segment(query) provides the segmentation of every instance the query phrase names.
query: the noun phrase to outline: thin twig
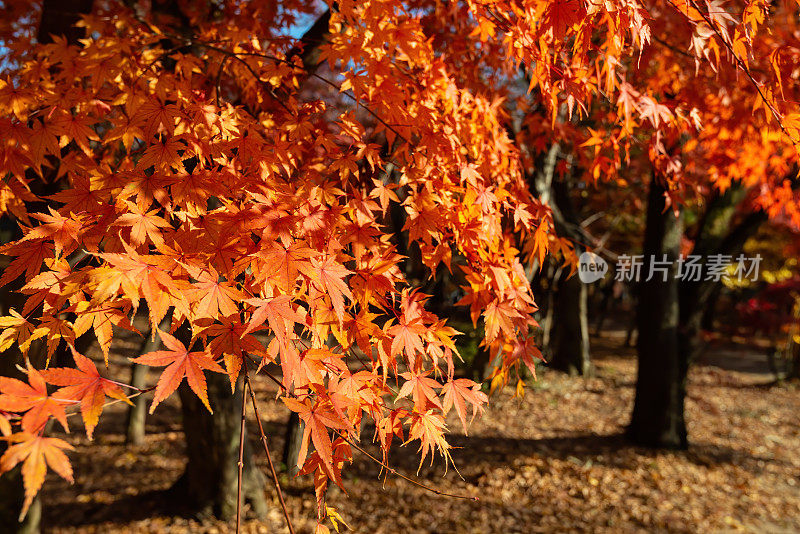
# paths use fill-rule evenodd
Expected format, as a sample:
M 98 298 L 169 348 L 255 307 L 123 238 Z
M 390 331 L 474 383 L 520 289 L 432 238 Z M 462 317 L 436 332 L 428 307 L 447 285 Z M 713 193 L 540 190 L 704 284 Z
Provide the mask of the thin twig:
M 403 474 L 386 464 L 382 461 L 375 457 L 355 443 L 351 441 L 335 429 L 330 430 L 337 435 L 350 445 L 375 462 L 380 465 L 389 472 L 429 492 L 442 496 L 475 501 L 481 500 L 476 496 L 470 496 L 451 493 L 441 491 L 426 485 Z
M 243 360 L 243 367 L 245 382 L 245 392 L 249 392 L 260 433 L 262 442 L 267 458 L 272 477 L 277 493 L 279 500 L 290 534 L 295 534 L 283 496 L 279 481 L 277 476 L 271 456 L 266 435 L 264 431 L 260 416 L 258 410 L 256 399 L 250 381 L 246 357 Z
M 243 467 L 245 430 L 246 410 L 246 405 L 248 382 L 245 382 L 243 386 L 241 409 L 240 438 L 239 443 L 238 469 L 237 492 L 236 525 L 236 534 L 239 534 L 241 526 L 242 491 Z

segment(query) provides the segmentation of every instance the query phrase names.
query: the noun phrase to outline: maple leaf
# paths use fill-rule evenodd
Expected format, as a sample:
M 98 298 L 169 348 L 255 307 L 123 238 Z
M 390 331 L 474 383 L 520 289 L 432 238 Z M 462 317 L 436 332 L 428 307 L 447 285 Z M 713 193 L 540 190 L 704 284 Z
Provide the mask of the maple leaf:
M 507 301 L 498 302 L 493 300 L 486 308 L 484 313 L 486 328 L 486 339 L 491 341 L 497 338 L 501 330 L 508 335 L 513 337 L 514 333 L 514 328 L 513 319 L 521 316 L 511 303 Z
M 209 349 L 213 355 L 222 354 L 226 370 L 230 378 L 232 390 L 235 389 L 236 380 L 241 369 L 244 353 L 256 354 L 264 358 L 268 355 L 262 344 L 252 335 L 248 333 L 247 325 L 240 323 L 237 316 L 231 317 L 222 317 L 219 324 L 215 323 L 203 329 L 202 333 L 207 336 L 214 336 L 208 344 Z
M 44 482 L 48 466 L 65 479 L 71 483 L 73 482 L 72 469 L 68 459 L 62 450 L 72 450 L 73 448 L 69 443 L 57 438 L 50 438 L 26 432 L 14 434 L 7 439 L 14 444 L 10 446 L 0 458 L 0 473 L 6 473 L 22 462 L 22 474 L 25 491 L 25 497 L 19 518 L 20 522 L 24 519 L 32 501 Z
M 17 344 L 23 353 L 27 353 L 30 343 L 34 338 L 34 326 L 17 312 L 13 309 L 9 310 L 10 316 L 6 316 L 0 317 L 0 328 L 2 328 L 2 332 L 0 332 L 0 352 L 4 352 L 15 343 Z
M 658 128 L 662 122 L 669 122 L 673 117 L 673 115 L 669 108 L 657 102 L 649 96 L 645 96 L 640 99 L 639 104 L 640 116 L 644 119 L 648 119 L 655 128 Z
M 426 331 L 425 326 L 417 319 L 413 319 L 407 323 L 403 322 L 393 325 L 387 330 L 387 334 L 393 337 L 390 352 L 394 355 L 405 352 L 411 366 L 413 368 L 417 353 L 423 353 L 424 349 L 422 341 L 422 336 Z
M 162 245 L 164 242 L 160 229 L 170 227 L 169 223 L 156 214 L 160 211 L 156 209 L 145 212 L 139 209 L 137 205 L 129 201 L 124 201 L 130 212 L 122 215 L 118 217 L 114 224 L 118 226 L 125 226 L 131 228 L 130 238 L 132 243 L 137 246 L 145 243 L 148 238 L 156 246 Z
M 580 21 L 584 17 L 584 13 L 582 3 L 577 0 L 556 0 L 551 2 L 547 12 L 548 16 L 548 21 L 552 27 L 553 37 L 559 40 L 564 39 L 568 29 L 570 29 Z
M 101 377 L 94 363 L 88 358 L 78 353 L 74 348 L 70 347 L 76 368 L 52 368 L 41 371 L 42 376 L 48 383 L 62 387 L 53 394 L 53 399 L 62 399 L 68 402 L 80 402 L 81 412 L 86 429 L 88 439 L 92 440 L 93 431 L 103 410 L 106 396 L 123 401 L 129 404 L 133 405 L 117 384 L 105 378 Z
M 56 256 L 61 256 L 62 252 L 68 254 L 77 248 L 79 240 L 79 233 L 83 225 L 80 221 L 70 217 L 65 217 L 49 207 L 50 215 L 42 213 L 32 213 L 31 217 L 35 218 L 43 222 L 36 227 L 25 236 L 24 240 L 39 239 L 43 239 L 52 240 L 55 250 Z
M 109 304 L 94 306 L 89 302 L 81 301 L 75 307 L 76 318 L 73 325 L 74 335 L 76 339 L 92 328 L 103 354 L 106 365 L 108 365 L 108 360 L 113 334 L 113 327 L 118 326 L 132 332 L 139 333 L 131 324 L 124 312 L 117 305 Z
M 539 348 L 536 346 L 535 341 L 532 337 L 528 337 L 523 340 L 516 339 L 512 353 L 513 358 L 523 362 L 531 372 L 534 377 L 536 376 L 535 363 L 534 358 L 540 360 L 544 360 L 543 356 Z
M 312 257 L 312 264 L 314 268 L 314 278 L 328 294 L 339 321 L 341 323 L 344 317 L 344 296 L 352 300 L 352 295 L 347 285 L 344 280 L 344 277 L 353 273 L 338 262 L 331 256 L 328 256 L 321 262 Z
M 143 131 L 146 138 L 152 138 L 163 127 L 171 137 L 174 133 L 176 119 L 181 118 L 181 113 L 175 104 L 166 104 L 155 98 L 149 98 L 138 108 L 135 114 L 138 120 L 138 124 L 143 125 Z
M 220 276 L 213 267 L 207 266 L 201 269 L 188 265 L 187 270 L 193 278 L 198 281 L 192 284 L 192 299 L 195 303 L 194 313 L 197 318 L 213 318 L 221 316 L 229 316 L 238 314 L 239 309 L 237 303 L 245 298 L 245 295 L 229 282 L 220 281 Z
M 28 106 L 35 101 L 35 92 L 29 88 L 19 87 L 19 83 L 15 84 L 11 81 L 14 79 L 7 76 L 5 80 L 0 80 L 0 99 L 11 111 L 17 118 L 23 121 L 27 119 L 29 111 Z
M 159 367 L 166 366 L 158 381 L 150 411 L 151 415 L 154 411 L 156 406 L 176 390 L 185 377 L 190 387 L 211 413 L 213 413 L 208 400 L 204 369 L 225 374 L 224 369 L 216 363 L 206 351 L 189 352 L 185 345 L 173 336 L 159 330 L 159 334 L 163 343 L 169 350 L 152 352 L 133 359 L 135 363 Z
M 547 253 L 549 246 L 549 235 L 547 231 L 547 227 L 544 222 L 540 222 L 535 231 L 533 237 L 533 249 L 536 254 L 541 269 L 544 264 L 544 259 Z
M 49 365 L 50 360 L 59 344 L 63 340 L 69 343 L 73 343 L 76 338 L 72 324 L 68 321 L 59 317 L 48 316 L 44 318 L 38 327 L 34 331 L 34 337 L 46 337 L 47 358 L 46 365 Z
M 168 170 L 171 167 L 180 169 L 182 158 L 178 151 L 184 151 L 187 147 L 178 139 L 171 136 L 149 146 L 137 163 L 137 168 L 146 169 L 154 165 L 156 169 L 163 170 Z
M 397 398 L 402 398 L 412 393 L 414 403 L 417 410 L 424 412 L 430 403 L 442 410 L 442 405 L 439 400 L 438 396 L 433 389 L 443 387 L 437 381 L 421 374 L 414 374 L 406 372 L 399 375 L 406 379 L 398 393 Z
M 99 141 L 100 139 L 91 127 L 92 122 L 88 117 L 80 116 L 70 113 L 60 113 L 53 123 L 62 131 L 60 146 L 65 146 L 71 141 L 75 141 L 78 146 L 87 154 L 91 154 L 90 141 Z
M 31 239 L 27 236 L 21 241 L 7 244 L 0 248 L 0 253 L 7 254 L 12 254 L 17 257 L 6 266 L 3 273 L 0 277 L 0 287 L 4 286 L 17 278 L 24 272 L 26 281 L 32 279 L 40 270 L 46 258 L 52 257 L 54 249 L 53 243 L 45 239 Z
M 182 292 L 170 274 L 168 268 L 175 266 L 175 260 L 169 257 L 156 255 L 140 255 L 123 242 L 124 254 L 109 253 L 101 254 L 101 257 L 109 262 L 114 269 L 102 269 L 98 272 L 96 288 L 92 297 L 92 302 L 101 302 L 115 297 L 120 288 L 136 309 L 138 305 L 141 293 L 147 302 L 152 324 L 157 325 L 165 315 L 170 305 L 182 306 Z
M 286 295 L 278 295 L 271 298 L 254 298 L 246 300 L 247 303 L 255 307 L 247 328 L 247 332 L 258 330 L 266 321 L 273 333 L 281 342 L 285 341 L 293 331 L 295 323 L 301 323 L 304 319 L 293 309 L 291 298 Z
M 433 454 L 437 449 L 445 459 L 445 466 L 451 460 L 449 451 L 450 447 L 445 438 L 444 434 L 447 428 L 444 420 L 441 414 L 431 410 L 424 412 L 412 412 L 411 424 L 407 443 L 414 440 L 420 440 L 420 446 L 421 458 L 418 468 L 418 472 L 428 454 L 431 453 L 431 460 L 433 460 Z
M 396 186 L 393 184 L 385 184 L 379 180 L 373 179 L 374 187 L 370 193 L 370 197 L 378 199 L 383 214 L 385 214 L 390 202 L 400 202 L 399 198 L 394 190 Z
M 297 413 L 304 424 L 304 431 L 298 456 L 297 467 L 302 468 L 307 457 L 309 443 L 313 442 L 314 447 L 323 463 L 324 467 L 330 478 L 335 478 L 333 464 L 333 451 L 328 429 L 344 430 L 349 428 L 348 424 L 341 420 L 331 409 L 309 399 L 302 401 L 290 398 L 281 398 L 289 409 Z
M 22 418 L 22 428 L 24 432 L 35 433 L 41 430 L 51 416 L 58 420 L 65 431 L 69 432 L 65 410 L 65 402 L 49 395 L 47 391 L 46 383 L 42 375 L 28 363 L 27 371 L 28 377 L 28 383 L 9 377 L 0 377 L 0 410 L 24 414 Z
M 472 416 L 471 420 L 479 413 L 483 411 L 483 405 L 488 402 L 488 398 L 485 393 L 480 391 L 480 385 L 468 379 L 457 379 L 446 382 L 442 388 L 443 400 L 443 410 L 446 415 L 450 410 L 454 406 L 462 424 L 465 434 L 467 433 L 466 410 L 466 402 L 472 403 Z

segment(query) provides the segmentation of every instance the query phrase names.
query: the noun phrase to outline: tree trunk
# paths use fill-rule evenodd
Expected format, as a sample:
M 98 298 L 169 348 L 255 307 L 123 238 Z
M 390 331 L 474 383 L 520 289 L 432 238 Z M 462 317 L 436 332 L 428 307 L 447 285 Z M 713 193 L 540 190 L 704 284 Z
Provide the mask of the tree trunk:
M 587 312 L 587 286 L 576 276 L 567 277 L 568 273 L 564 273 L 557 286 L 554 297 L 554 306 L 552 324 L 552 343 L 551 357 L 548 363 L 548 367 L 573 375 L 589 376 L 593 373 L 589 352 L 589 338 Z
M 243 386 L 240 379 L 233 395 L 228 376 L 210 372 L 206 376 L 209 400 L 214 413 L 210 413 L 185 382 L 179 387 L 187 452 L 187 465 L 184 473 L 172 488 L 175 496 L 201 517 L 213 516 L 225 520 L 233 519 L 236 515 L 238 478 L 238 464 Z M 242 493 L 244 501 L 250 504 L 252 512 L 259 517 L 265 517 L 267 508 L 264 477 L 254 464 L 252 450 L 245 433 Z
M 133 405 L 128 410 L 126 428 L 126 443 L 132 445 L 140 445 L 144 443 L 145 437 L 145 426 L 147 411 L 147 402 L 148 394 L 139 395 L 133 399 Z M 130 384 L 135 387 L 141 389 L 145 388 L 148 371 L 148 366 L 131 363 L 131 378 Z M 159 350 L 161 344 L 159 335 L 151 330 L 146 335 L 139 351 L 140 355 Z M 160 323 L 159 328 L 163 331 L 168 331 L 171 323 L 172 314 L 168 313 Z
M 800 380 L 800 344 L 795 343 L 791 343 L 790 348 L 790 352 L 789 356 L 790 360 L 790 367 L 787 378 L 791 380 Z
M 649 446 L 682 449 L 688 445 L 684 413 L 684 405 L 689 358 L 686 351 L 681 350 L 679 339 L 679 294 L 676 276 L 682 231 L 681 218 L 675 216 L 665 203 L 665 190 L 654 175 L 650 183 L 643 254 L 645 258 L 640 282 L 637 315 L 639 333 L 637 343 L 638 372 L 634 407 L 627 433 L 634 443 Z M 666 280 L 658 272 L 648 281 L 652 261 L 654 257 L 658 260 L 666 259 Z
M 709 296 L 702 312 L 702 316 L 700 324 L 702 330 L 710 331 L 714 329 L 714 322 L 716 315 L 717 304 L 722 293 L 723 284 L 716 284 L 714 288 Z
M 552 345 L 551 357 L 549 367 L 574 375 L 589 376 L 594 372 L 590 357 L 590 349 L 588 319 L 588 288 L 576 275 L 569 278 L 569 273 L 563 272 L 557 277 L 552 303 L 553 307 L 550 338 Z M 578 243 L 585 240 L 580 230 L 580 221 L 569 195 L 569 184 L 562 180 L 553 180 L 552 185 L 553 195 L 551 205 L 556 231 L 559 235 L 566 236 Z M 580 254 L 586 250 L 583 246 L 576 246 L 576 253 Z
M 291 476 L 295 476 L 299 471 L 297 464 L 302 443 L 302 439 L 304 428 L 304 424 L 300 419 L 298 414 L 292 411 L 288 419 L 282 456 L 282 461 L 287 471 Z
M 132 400 L 133 406 L 129 407 L 128 412 L 126 428 L 126 443 L 130 445 L 140 445 L 144 443 L 145 437 L 145 426 L 147 407 L 147 402 L 146 395 L 139 395 Z M 148 371 L 148 366 L 131 363 L 131 385 L 140 389 L 144 389 Z M 151 352 L 149 351 L 143 351 L 142 353 Z

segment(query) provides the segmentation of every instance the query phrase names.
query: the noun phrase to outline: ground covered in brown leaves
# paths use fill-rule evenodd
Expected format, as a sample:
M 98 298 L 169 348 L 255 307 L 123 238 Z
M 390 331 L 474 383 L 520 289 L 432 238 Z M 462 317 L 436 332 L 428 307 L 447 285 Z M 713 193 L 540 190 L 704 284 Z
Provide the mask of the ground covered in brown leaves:
M 444 477 L 441 462 L 420 469 L 421 481 L 440 490 L 477 497 L 474 501 L 437 496 L 397 478 L 379 479 L 379 467 L 360 454 L 346 473 L 346 493 L 334 488 L 328 498 L 356 533 L 437 532 L 523 533 L 534 532 L 800 532 L 800 386 L 772 383 L 763 356 L 736 346 L 716 349 L 691 371 L 687 409 L 691 448 L 684 452 L 660 452 L 629 446 L 621 436 L 632 405 L 636 365 L 632 349 L 622 347 L 620 336 L 593 339 L 598 377 L 586 380 L 545 371 L 522 400 L 496 394 L 483 418 L 475 422 L 465 437 L 456 420 L 451 421 L 451 442 L 459 447 L 453 455 L 463 480 L 451 469 Z M 146 445 L 128 448 L 123 442 L 123 409 L 115 405 L 102 419 L 93 444 L 75 432 L 68 438 L 74 445 L 75 485 L 50 476 L 44 490 L 45 525 L 48 532 L 234 532 L 231 524 L 174 515 L 162 492 L 180 475 L 183 465 L 179 410 L 173 399 L 148 419 Z M 295 526 L 300 533 L 314 529 L 315 504 L 310 480 L 282 478 Z M 271 400 L 274 393 L 266 382 L 258 384 L 266 426 L 275 450 L 280 452 L 287 411 Z M 276 498 L 270 492 L 273 507 L 266 521 L 247 520 L 245 532 L 286 532 Z M 400 449 L 390 460 L 397 469 L 411 476 L 418 467 L 414 448 Z

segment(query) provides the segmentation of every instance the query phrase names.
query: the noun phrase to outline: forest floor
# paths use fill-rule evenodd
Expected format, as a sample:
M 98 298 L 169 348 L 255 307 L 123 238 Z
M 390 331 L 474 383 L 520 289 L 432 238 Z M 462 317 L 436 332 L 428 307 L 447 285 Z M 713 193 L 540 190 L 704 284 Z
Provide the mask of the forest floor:
M 623 346 L 623 334 L 611 332 L 592 340 L 597 376 L 590 379 L 568 377 L 545 369 L 523 398 L 512 398 L 510 392 L 494 395 L 484 417 L 475 421 L 466 437 L 452 412 L 449 441 L 458 447 L 452 454 L 463 480 L 451 468 L 445 476 L 441 460 L 419 471 L 422 482 L 441 490 L 480 498 L 474 501 L 437 496 L 396 477 L 379 480 L 379 467 L 359 453 L 344 475 L 347 494 L 336 488 L 329 491 L 329 504 L 337 509 L 355 533 L 467 533 L 594 532 L 800 532 L 800 385 L 774 383 L 760 350 L 729 344 L 715 348 L 690 371 L 686 414 L 691 445 L 687 452 L 654 451 L 629 445 L 622 434 L 632 406 L 635 380 L 634 350 Z M 232 524 L 175 516 L 162 494 L 183 471 L 183 444 L 176 395 L 148 417 L 146 445 L 134 447 L 124 445 L 123 405 L 109 407 L 91 444 L 77 428 L 67 438 L 77 449 L 70 455 L 76 471 L 74 486 L 50 475 L 43 491 L 45 530 L 56 533 L 189 532 L 222 533 L 235 531 Z M 281 480 L 297 532 L 313 532 L 315 512 L 313 486 L 308 477 L 291 479 L 284 475 Z M 287 413 L 267 381 L 256 385 L 274 456 L 282 449 Z M 275 494 L 270 486 L 271 512 L 265 521 L 247 520 L 244 532 L 286 532 Z M 399 470 L 413 477 L 418 465 L 414 444 L 396 451 L 389 461 Z

